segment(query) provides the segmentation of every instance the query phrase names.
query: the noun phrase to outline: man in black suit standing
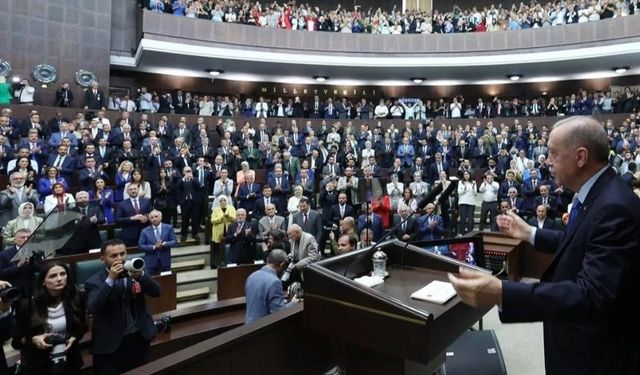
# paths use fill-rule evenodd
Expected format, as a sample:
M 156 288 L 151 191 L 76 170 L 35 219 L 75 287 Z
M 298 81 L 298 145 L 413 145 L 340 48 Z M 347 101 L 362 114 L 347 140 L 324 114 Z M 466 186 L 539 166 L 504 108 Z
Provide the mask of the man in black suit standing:
M 96 374 L 118 374 L 145 364 L 150 343 L 156 332 L 155 326 L 146 305 L 145 296 L 159 297 L 161 292 L 160 285 L 143 271 L 125 271 L 124 266 L 127 256 L 126 246 L 121 240 L 113 239 L 105 242 L 101 248 L 101 260 L 105 263 L 105 268 L 89 278 L 85 284 L 87 296 L 87 310 L 93 317 L 91 348 L 93 356 L 93 364 Z
M 147 225 L 148 219 L 147 215 L 151 210 L 152 206 L 149 199 L 138 197 L 138 186 L 135 184 L 130 184 L 127 189 L 127 193 L 130 198 L 125 200 L 120 203 L 116 211 L 116 221 L 122 228 L 120 236 L 127 246 L 137 246 L 142 229 Z
M 536 216 L 528 220 L 528 224 L 536 227 L 540 229 L 558 229 L 554 221 L 547 216 L 547 210 L 546 206 L 542 205 L 538 205 L 536 209 Z
M 198 232 L 200 227 L 201 209 L 200 205 L 204 203 L 202 195 L 202 190 L 198 179 L 194 177 L 191 166 L 183 167 L 183 177 L 177 182 L 178 194 L 178 201 L 181 208 L 182 223 L 181 232 L 181 242 L 186 242 L 189 229 L 191 223 L 191 233 L 194 240 L 199 242 Z
M 640 200 L 616 175 L 615 171 L 608 165 L 609 145 L 606 132 L 598 121 L 590 117 L 575 116 L 555 124 L 549 138 L 549 165 L 558 184 L 576 192 L 565 232 L 531 227 L 515 214 L 500 215 L 498 222 L 500 230 L 515 238 L 531 242 L 537 250 L 555 253 L 554 259 L 537 284 L 503 281 L 493 276 L 463 268 L 458 276 L 449 274 L 449 278 L 461 299 L 472 306 L 486 308 L 499 304 L 501 308 L 500 317 L 503 322 L 521 322 L 544 321 L 545 368 L 547 374 L 640 374 L 640 364 L 638 360 L 640 327 L 636 324 L 637 276 L 640 271 Z
M 94 81 L 91 88 L 86 90 L 84 96 L 84 110 L 100 110 L 104 111 L 106 106 L 106 98 L 103 91 L 99 89 L 99 85 L 98 82 Z
M 398 239 L 404 241 L 414 241 L 418 232 L 418 227 L 415 218 L 413 217 L 408 218 L 410 209 L 403 203 L 398 204 L 398 212 L 399 216 L 394 215 L 393 226 L 394 228 L 399 225 L 403 220 L 408 220 L 400 226 L 394 230 L 393 235 Z

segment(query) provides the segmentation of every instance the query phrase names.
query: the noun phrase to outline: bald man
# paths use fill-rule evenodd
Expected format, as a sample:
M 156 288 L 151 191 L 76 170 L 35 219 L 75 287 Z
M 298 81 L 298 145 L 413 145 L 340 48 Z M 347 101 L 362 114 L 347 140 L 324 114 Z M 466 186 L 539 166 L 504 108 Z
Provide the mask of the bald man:
M 548 164 L 558 184 L 576 192 L 565 232 L 531 226 L 511 211 L 498 217 L 499 229 L 514 238 L 531 242 L 537 250 L 555 253 L 554 260 L 537 283 L 523 283 L 504 281 L 490 275 L 461 268 L 458 276 L 448 275 L 461 299 L 472 306 L 486 308 L 499 304 L 501 308 L 500 318 L 504 322 L 521 322 L 544 321 L 545 368 L 547 374 L 640 374 L 640 326 L 636 324 L 637 312 L 634 308 L 638 294 L 637 276 L 640 272 L 640 200 L 617 176 L 608 163 L 609 149 L 607 134 L 601 124 L 591 117 L 575 116 L 555 124 L 549 136 L 549 153 Z
M 298 272 L 302 272 L 305 267 L 318 259 L 318 246 L 315 237 L 308 233 L 304 232 L 300 226 L 296 224 L 292 224 L 289 228 L 287 232 L 290 242 L 290 244 L 292 259 Z

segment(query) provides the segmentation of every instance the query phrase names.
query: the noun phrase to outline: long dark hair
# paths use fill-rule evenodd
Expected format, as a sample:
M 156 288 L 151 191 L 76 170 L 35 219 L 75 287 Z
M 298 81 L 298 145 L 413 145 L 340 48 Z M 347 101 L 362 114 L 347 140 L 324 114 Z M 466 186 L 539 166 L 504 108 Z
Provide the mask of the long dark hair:
M 34 287 L 33 306 L 31 321 L 32 327 L 43 327 L 45 332 L 47 327 L 48 312 L 47 308 L 59 298 L 66 309 L 71 309 L 71 311 L 65 311 L 66 315 L 71 317 L 72 322 L 68 322 L 67 330 L 72 324 L 76 326 L 83 324 L 85 312 L 81 297 L 75 285 L 71 280 L 70 270 L 68 265 L 56 262 L 49 262 L 43 266 L 37 276 Z M 56 297 L 52 296 L 43 284 L 48 272 L 55 266 L 61 267 L 67 272 L 67 283 L 60 297 Z

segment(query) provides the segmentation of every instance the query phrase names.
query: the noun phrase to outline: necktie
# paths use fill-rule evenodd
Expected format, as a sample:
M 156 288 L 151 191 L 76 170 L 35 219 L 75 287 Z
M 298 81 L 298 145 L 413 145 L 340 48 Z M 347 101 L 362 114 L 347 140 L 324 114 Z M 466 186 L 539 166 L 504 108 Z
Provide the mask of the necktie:
M 578 216 L 582 206 L 582 204 L 576 195 L 570 212 L 569 217 L 567 228 L 567 233 L 570 233 L 574 227 L 576 223 Z
M 159 227 L 155 227 L 154 230 L 155 236 L 157 241 L 160 241 L 161 237 L 160 233 L 160 229 Z
M 533 187 L 535 190 L 537 183 L 537 181 L 536 180 L 532 180 Z
M 278 176 L 276 186 L 279 187 L 280 187 L 281 184 L 280 179 Z
M 137 199 L 135 199 L 132 201 L 134 210 L 136 214 L 138 214 L 140 210 L 139 207 Z
M 308 215 L 306 214 L 304 214 L 303 221 L 304 226 L 306 226 L 308 221 Z
M 59 155 L 56 160 L 55 165 L 56 168 L 60 168 L 61 167 L 62 159 Z
M 402 223 L 402 232 L 405 232 L 406 234 L 406 221 Z
M 87 215 L 87 211 L 86 207 L 81 207 L 81 212 L 83 216 L 86 216 Z
M 346 206 L 342 205 L 340 207 L 340 214 L 341 218 L 345 219 L 344 218 L 345 212 L 345 207 Z

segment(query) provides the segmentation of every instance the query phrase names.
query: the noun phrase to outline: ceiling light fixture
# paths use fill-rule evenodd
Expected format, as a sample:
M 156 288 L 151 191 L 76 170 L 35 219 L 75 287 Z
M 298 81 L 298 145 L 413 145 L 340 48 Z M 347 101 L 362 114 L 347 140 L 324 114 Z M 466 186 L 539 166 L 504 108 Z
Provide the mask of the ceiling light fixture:
M 416 77 L 411 79 L 414 83 L 419 84 L 425 81 L 426 78 L 420 77 Z
M 621 74 L 626 72 L 631 68 L 628 66 L 619 66 L 621 67 L 616 67 L 612 68 L 616 73 Z
M 318 82 L 324 82 L 330 78 L 326 76 L 319 76 L 315 75 L 317 76 L 313 76 L 313 80 L 314 79 Z
M 521 77 L 522 79 L 523 75 L 517 74 L 510 74 L 512 75 L 507 75 L 506 77 L 513 81 L 518 81 Z
M 542 95 L 546 96 L 548 94 L 547 91 L 543 91 L 542 94 Z
M 21 80 L 19 76 L 13 76 L 12 78 L 12 82 L 15 83 L 19 83 Z
M 205 71 L 209 73 L 212 76 L 218 76 L 225 72 L 223 70 L 213 69 L 206 69 Z

